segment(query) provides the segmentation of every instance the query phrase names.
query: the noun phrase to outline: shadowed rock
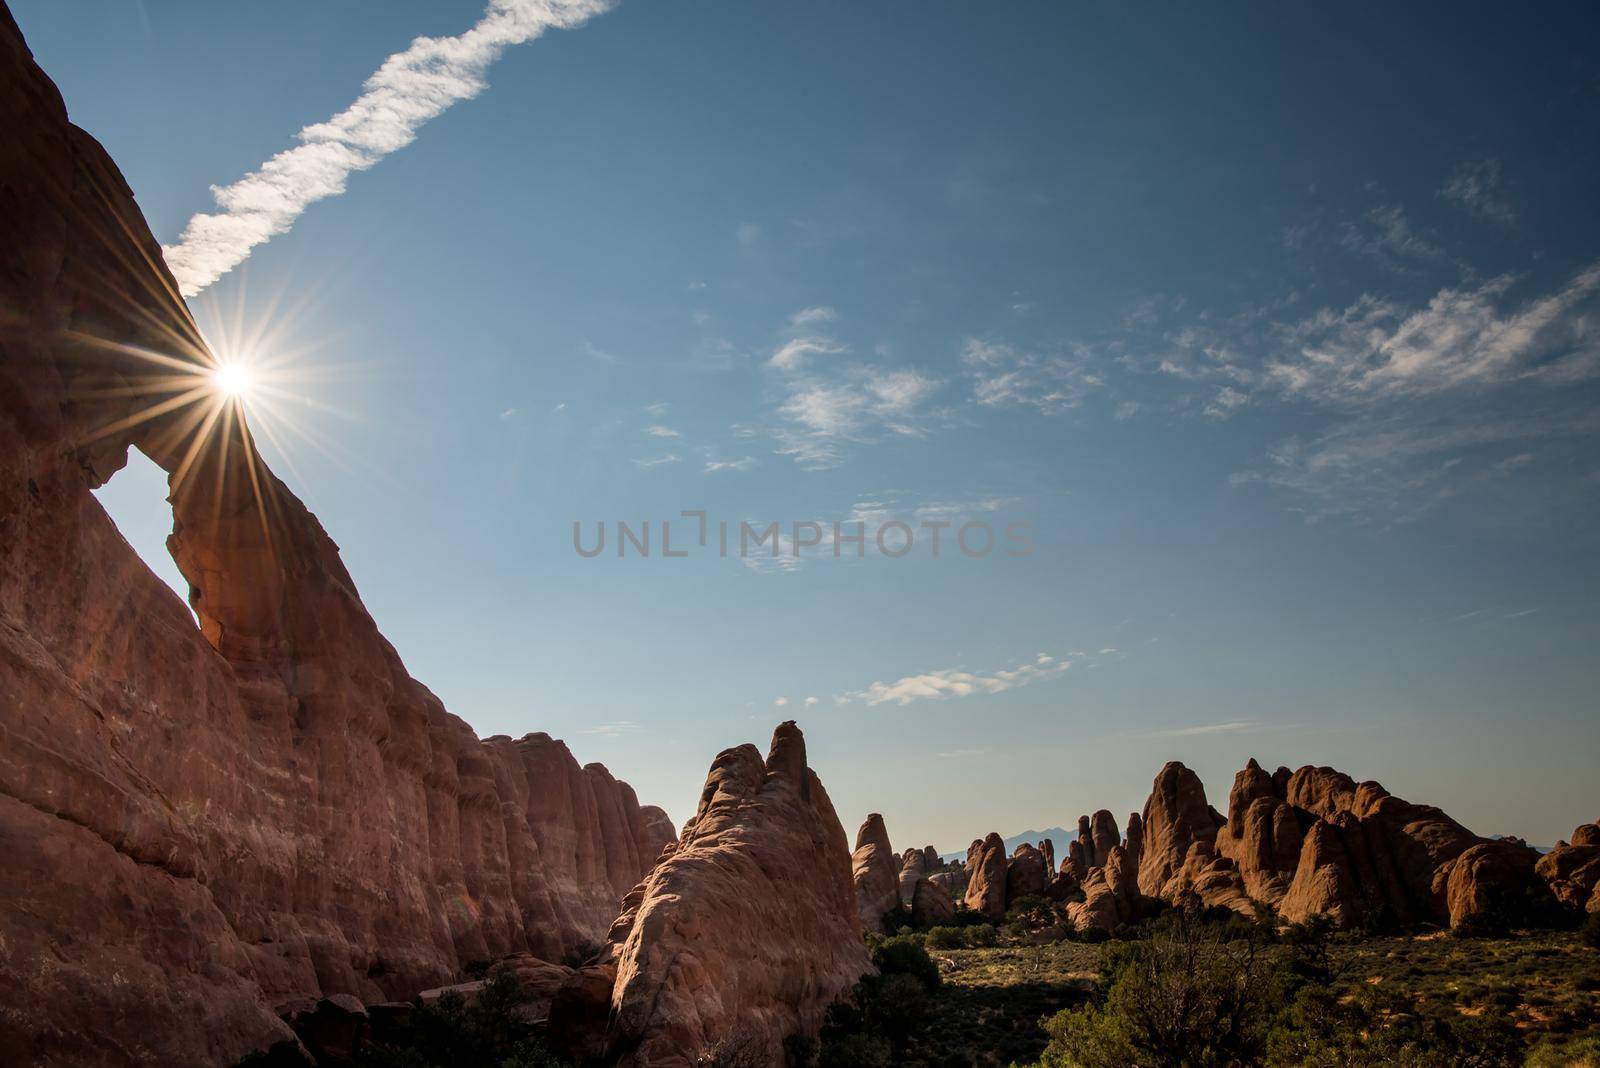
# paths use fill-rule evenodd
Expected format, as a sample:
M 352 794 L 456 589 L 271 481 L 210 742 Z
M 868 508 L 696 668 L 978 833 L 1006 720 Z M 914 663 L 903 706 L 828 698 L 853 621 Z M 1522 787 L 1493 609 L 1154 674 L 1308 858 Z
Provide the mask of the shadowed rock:
M 69 122 L 59 93 L 35 65 L 9 13 L 0 6 L 0 536 L 0 847 L 0 983 L 23 1012 L 0 1012 L 0 1059 L 9 1063 L 218 1064 L 290 1036 L 277 1011 L 300 1003 L 389 1002 L 449 980 L 468 961 L 528 952 L 552 959 L 603 936 L 621 895 L 647 871 L 673 832 L 663 812 L 640 807 L 632 790 L 546 735 L 481 740 L 412 677 L 368 614 L 330 536 L 262 460 L 242 419 L 203 420 L 215 396 L 204 388 L 215 365 L 122 176 L 97 142 Z M 168 545 L 191 590 L 187 606 L 134 554 L 92 494 L 126 463 L 135 447 L 167 472 L 175 525 Z M 149 414 L 178 378 L 203 387 L 193 403 Z

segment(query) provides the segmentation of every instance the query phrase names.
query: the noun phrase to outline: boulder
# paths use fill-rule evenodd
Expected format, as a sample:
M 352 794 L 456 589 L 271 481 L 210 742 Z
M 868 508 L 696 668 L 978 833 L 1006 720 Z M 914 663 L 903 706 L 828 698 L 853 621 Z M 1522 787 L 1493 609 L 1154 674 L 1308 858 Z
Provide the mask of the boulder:
M 898 890 L 897 894 L 900 907 L 910 909 L 916 885 L 926 874 L 925 854 L 920 849 L 907 849 L 900 859 L 897 881 Z
M 925 877 L 918 882 L 914 891 L 911 912 L 913 923 L 920 929 L 952 923 L 955 917 L 955 905 L 950 891 L 932 877 Z
M 1119 845 L 1109 848 L 1104 864 L 1092 871 L 1082 887 L 1086 899 L 1068 906 L 1068 916 L 1078 930 L 1096 928 L 1110 932 L 1122 923 L 1134 922 L 1142 918 L 1147 912 L 1138 884 L 1137 874 L 1129 862 L 1125 848 Z
M 1568 906 L 1590 912 L 1600 912 L 1600 822 L 1578 826 L 1569 841 L 1559 842 L 1555 848 L 1536 862 L 1536 873 L 1547 885 L 1557 899 Z
M 1006 866 L 1005 902 L 1007 909 L 1018 899 L 1027 896 L 1044 896 L 1051 877 L 1051 873 L 1042 853 L 1032 845 L 1023 842 L 1016 849 Z

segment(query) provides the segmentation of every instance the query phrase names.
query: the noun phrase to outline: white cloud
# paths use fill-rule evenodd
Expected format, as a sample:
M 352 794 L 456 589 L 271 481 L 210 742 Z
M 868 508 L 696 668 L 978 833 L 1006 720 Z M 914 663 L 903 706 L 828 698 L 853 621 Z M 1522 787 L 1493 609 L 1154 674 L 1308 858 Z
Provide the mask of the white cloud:
M 220 213 L 195 215 L 189 220 L 176 245 L 164 247 L 164 256 L 184 296 L 194 296 L 243 261 L 253 248 L 288 230 L 310 204 L 343 193 L 350 173 L 367 169 L 414 140 L 421 126 L 457 103 L 483 92 L 487 70 L 508 47 L 531 41 L 550 28 L 574 27 L 609 9 L 608 0 L 492 0 L 480 20 L 460 36 L 440 38 L 417 37 L 406 50 L 390 56 L 364 84 L 362 93 L 347 109 L 327 121 L 305 127 L 296 136 L 300 144 L 274 156 L 253 173 L 228 186 L 211 188 Z
M 775 707 L 784 707 L 788 705 L 789 701 L 787 697 L 781 697 L 776 698 L 773 703 Z
M 676 454 L 668 453 L 657 457 L 634 459 L 633 463 L 643 468 L 651 468 L 681 462 L 681 457 Z
M 499 417 L 502 421 L 510 421 L 516 418 L 519 414 L 519 408 L 512 407 L 504 410 Z
M 804 704 L 809 707 L 817 705 L 820 699 L 815 696 L 809 696 L 804 699 Z
M 662 425 L 651 425 L 645 429 L 645 433 L 651 436 L 661 438 L 677 438 L 681 436 L 678 431 Z

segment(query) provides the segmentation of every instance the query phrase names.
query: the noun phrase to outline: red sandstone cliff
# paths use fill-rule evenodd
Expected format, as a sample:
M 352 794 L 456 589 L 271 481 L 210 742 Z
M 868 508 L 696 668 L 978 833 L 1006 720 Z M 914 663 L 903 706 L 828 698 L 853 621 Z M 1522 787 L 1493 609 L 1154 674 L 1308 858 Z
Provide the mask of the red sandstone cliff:
M 545 735 L 481 740 L 407 672 L 366 611 L 330 537 L 256 455 L 248 430 L 225 410 L 207 429 L 208 394 L 141 421 L 136 413 L 181 392 L 173 380 L 202 373 L 212 363 L 125 183 L 98 143 L 69 123 L 59 93 L 33 62 L 9 13 L 0 7 L 0 423 L 0 831 L 1 1063 L 217 1064 L 287 1034 L 273 1009 L 298 997 L 347 992 L 368 1001 L 409 995 L 452 976 L 464 961 L 526 950 L 550 959 L 603 936 L 622 895 L 646 873 L 673 829 L 598 765 L 580 767 L 562 743 Z M 138 447 L 171 474 L 175 527 L 170 543 L 201 625 L 133 553 L 90 493 L 125 464 L 128 447 Z

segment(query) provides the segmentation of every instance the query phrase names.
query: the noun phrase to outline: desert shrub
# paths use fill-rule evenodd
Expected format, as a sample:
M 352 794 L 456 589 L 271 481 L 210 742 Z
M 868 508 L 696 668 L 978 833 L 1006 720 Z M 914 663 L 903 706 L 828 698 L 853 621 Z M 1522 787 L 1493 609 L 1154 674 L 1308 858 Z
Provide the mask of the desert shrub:
M 992 924 L 986 923 L 979 923 L 965 928 L 966 945 L 975 948 L 991 947 L 998 943 L 998 932 Z
M 1600 912 L 1592 912 L 1587 914 L 1580 929 L 1580 937 L 1584 944 L 1592 948 L 1600 949 Z
M 1530 1051 L 1524 1063 L 1527 1068 L 1600 1068 L 1600 1037 L 1582 1037 L 1570 1040 L 1548 1039 L 1538 1044 Z
M 915 979 L 929 992 L 938 988 L 941 980 L 939 969 L 918 938 L 900 936 L 885 940 L 872 950 L 873 962 L 878 968 L 881 976 L 908 975 Z
M 1106 954 L 1110 980 L 1100 1003 L 1063 1011 L 1045 1023 L 1050 1040 L 1040 1061 L 1042 1068 L 1120 1068 L 1127 1065 L 1218 1065 L 1259 1063 L 1263 1051 L 1269 1015 L 1271 976 L 1269 962 L 1256 941 L 1219 938 L 1202 922 L 1181 922 L 1136 942 L 1123 943 Z
M 1077 932 L 1077 941 L 1092 944 L 1103 943 L 1111 939 L 1110 933 L 1101 928 L 1095 927 L 1089 927 Z
M 234 1068 L 312 1068 L 312 1063 L 302 1051 L 299 1043 L 294 1040 L 283 1040 L 264 1050 L 253 1051 L 235 1063 Z
M 586 940 L 581 940 L 564 954 L 563 963 L 567 966 L 573 968 L 580 968 L 600 954 L 606 948 L 602 943 Z
M 818 1040 L 807 1035 L 795 1034 L 785 1039 L 784 1046 L 786 1068 L 814 1068 L 818 1063 L 821 1048 Z
M 508 968 L 491 972 L 475 998 L 469 1002 L 455 991 L 448 992 L 432 1004 L 418 1005 L 383 1043 L 366 1043 L 355 1060 L 359 1068 L 560 1068 L 565 1062 L 552 1055 L 540 1037 L 516 1012 L 522 997 L 520 982 Z
M 938 926 L 930 929 L 926 935 L 926 944 L 929 948 L 938 949 L 955 949 L 964 947 L 968 944 L 966 935 L 962 928 L 951 926 Z
M 860 1032 L 853 1032 L 823 1040 L 818 1068 L 890 1068 L 893 1064 L 893 1048 L 887 1040 L 881 1037 Z
M 769 1059 L 762 1043 L 750 1036 L 730 1036 L 719 1041 L 709 1049 L 702 1052 L 695 1061 L 696 1068 L 769 1068 Z
M 1026 895 L 1015 900 L 1007 911 L 1005 918 L 1006 924 L 1026 931 L 1048 926 L 1056 921 L 1056 907 L 1054 902 L 1040 895 Z

